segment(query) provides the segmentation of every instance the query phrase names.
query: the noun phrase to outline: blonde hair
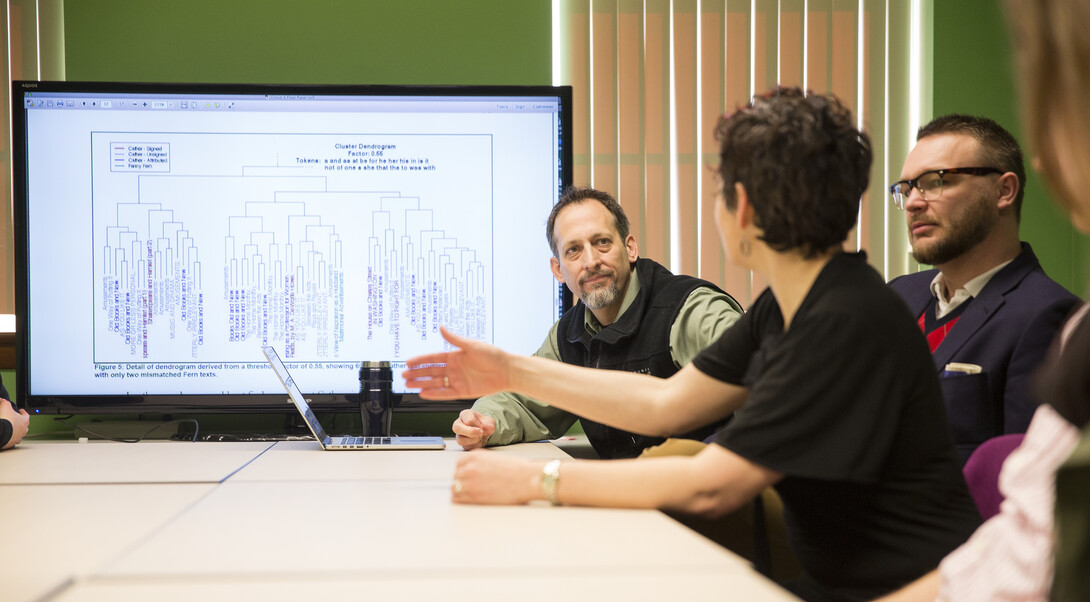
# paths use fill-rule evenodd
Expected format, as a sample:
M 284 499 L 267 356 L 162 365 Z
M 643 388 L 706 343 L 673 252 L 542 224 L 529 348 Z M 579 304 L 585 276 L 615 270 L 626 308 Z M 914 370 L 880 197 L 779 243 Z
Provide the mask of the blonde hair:
M 1014 40 L 1022 103 L 1023 123 L 1037 157 L 1037 167 L 1048 181 L 1062 204 L 1071 212 L 1078 204 L 1085 203 L 1090 190 L 1090 123 L 1085 106 L 1086 99 L 1090 97 L 1090 35 L 1087 30 L 1090 19 L 1090 3 L 1085 0 L 1007 0 L 1006 9 Z

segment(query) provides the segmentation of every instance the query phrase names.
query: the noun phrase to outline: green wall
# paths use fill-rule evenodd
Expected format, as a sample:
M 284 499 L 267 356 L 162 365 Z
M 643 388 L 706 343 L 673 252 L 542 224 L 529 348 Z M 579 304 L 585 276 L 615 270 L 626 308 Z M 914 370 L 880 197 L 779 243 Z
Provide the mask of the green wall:
M 65 63 L 67 80 L 283 83 L 426 84 L 549 84 L 551 80 L 551 3 L 547 0 L 69 0 L 64 3 Z
M 956 112 L 982 115 L 994 119 L 1013 133 L 1022 142 L 1027 162 L 1027 184 L 1021 228 L 1022 239 L 1031 243 L 1048 275 L 1079 296 L 1087 294 L 1087 278 L 1090 273 L 1090 240 L 1078 233 L 1054 204 L 1043 180 L 1029 165 L 1034 152 L 1021 132 L 1018 95 L 1014 84 L 1009 36 L 1000 0 L 964 0 L 940 2 L 936 0 L 934 27 L 933 107 L 935 116 Z

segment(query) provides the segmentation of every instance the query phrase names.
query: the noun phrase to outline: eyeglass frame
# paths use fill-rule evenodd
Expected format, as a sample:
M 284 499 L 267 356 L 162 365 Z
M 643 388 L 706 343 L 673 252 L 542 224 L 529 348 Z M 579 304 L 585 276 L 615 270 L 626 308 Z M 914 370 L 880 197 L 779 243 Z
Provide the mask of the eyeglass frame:
M 1007 171 L 992 167 L 959 167 L 925 171 L 913 179 L 896 181 L 888 187 L 890 199 L 898 209 L 903 210 L 905 203 L 913 188 L 919 190 L 925 201 L 936 200 L 926 198 L 924 190 L 918 186 L 920 179 L 931 174 L 937 174 L 941 183 L 945 175 L 951 174 L 978 175 L 1003 174 Z M 907 192 L 901 192 L 896 189 L 902 185 L 908 185 Z M 946 184 L 939 186 L 941 195 L 941 190 Z

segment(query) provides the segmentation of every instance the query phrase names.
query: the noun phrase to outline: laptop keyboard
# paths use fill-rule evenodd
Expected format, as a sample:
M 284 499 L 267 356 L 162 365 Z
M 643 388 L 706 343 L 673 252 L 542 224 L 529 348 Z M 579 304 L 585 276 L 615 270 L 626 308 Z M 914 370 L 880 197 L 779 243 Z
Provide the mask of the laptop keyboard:
M 345 445 L 359 446 L 363 445 L 382 445 L 391 443 L 391 437 L 344 437 L 340 444 Z

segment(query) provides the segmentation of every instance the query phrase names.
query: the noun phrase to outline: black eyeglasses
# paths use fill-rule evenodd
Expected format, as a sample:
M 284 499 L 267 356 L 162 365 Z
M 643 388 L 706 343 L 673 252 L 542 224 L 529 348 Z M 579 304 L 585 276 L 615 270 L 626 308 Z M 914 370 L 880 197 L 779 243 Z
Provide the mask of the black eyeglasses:
M 944 176 L 952 174 L 977 175 L 999 174 L 1006 173 L 1002 170 L 989 167 L 960 167 L 954 168 L 926 171 L 921 174 L 914 179 L 895 182 L 889 188 L 890 199 L 897 208 L 903 210 L 905 202 L 913 187 L 917 189 L 925 201 L 934 201 L 941 197 L 944 184 Z

